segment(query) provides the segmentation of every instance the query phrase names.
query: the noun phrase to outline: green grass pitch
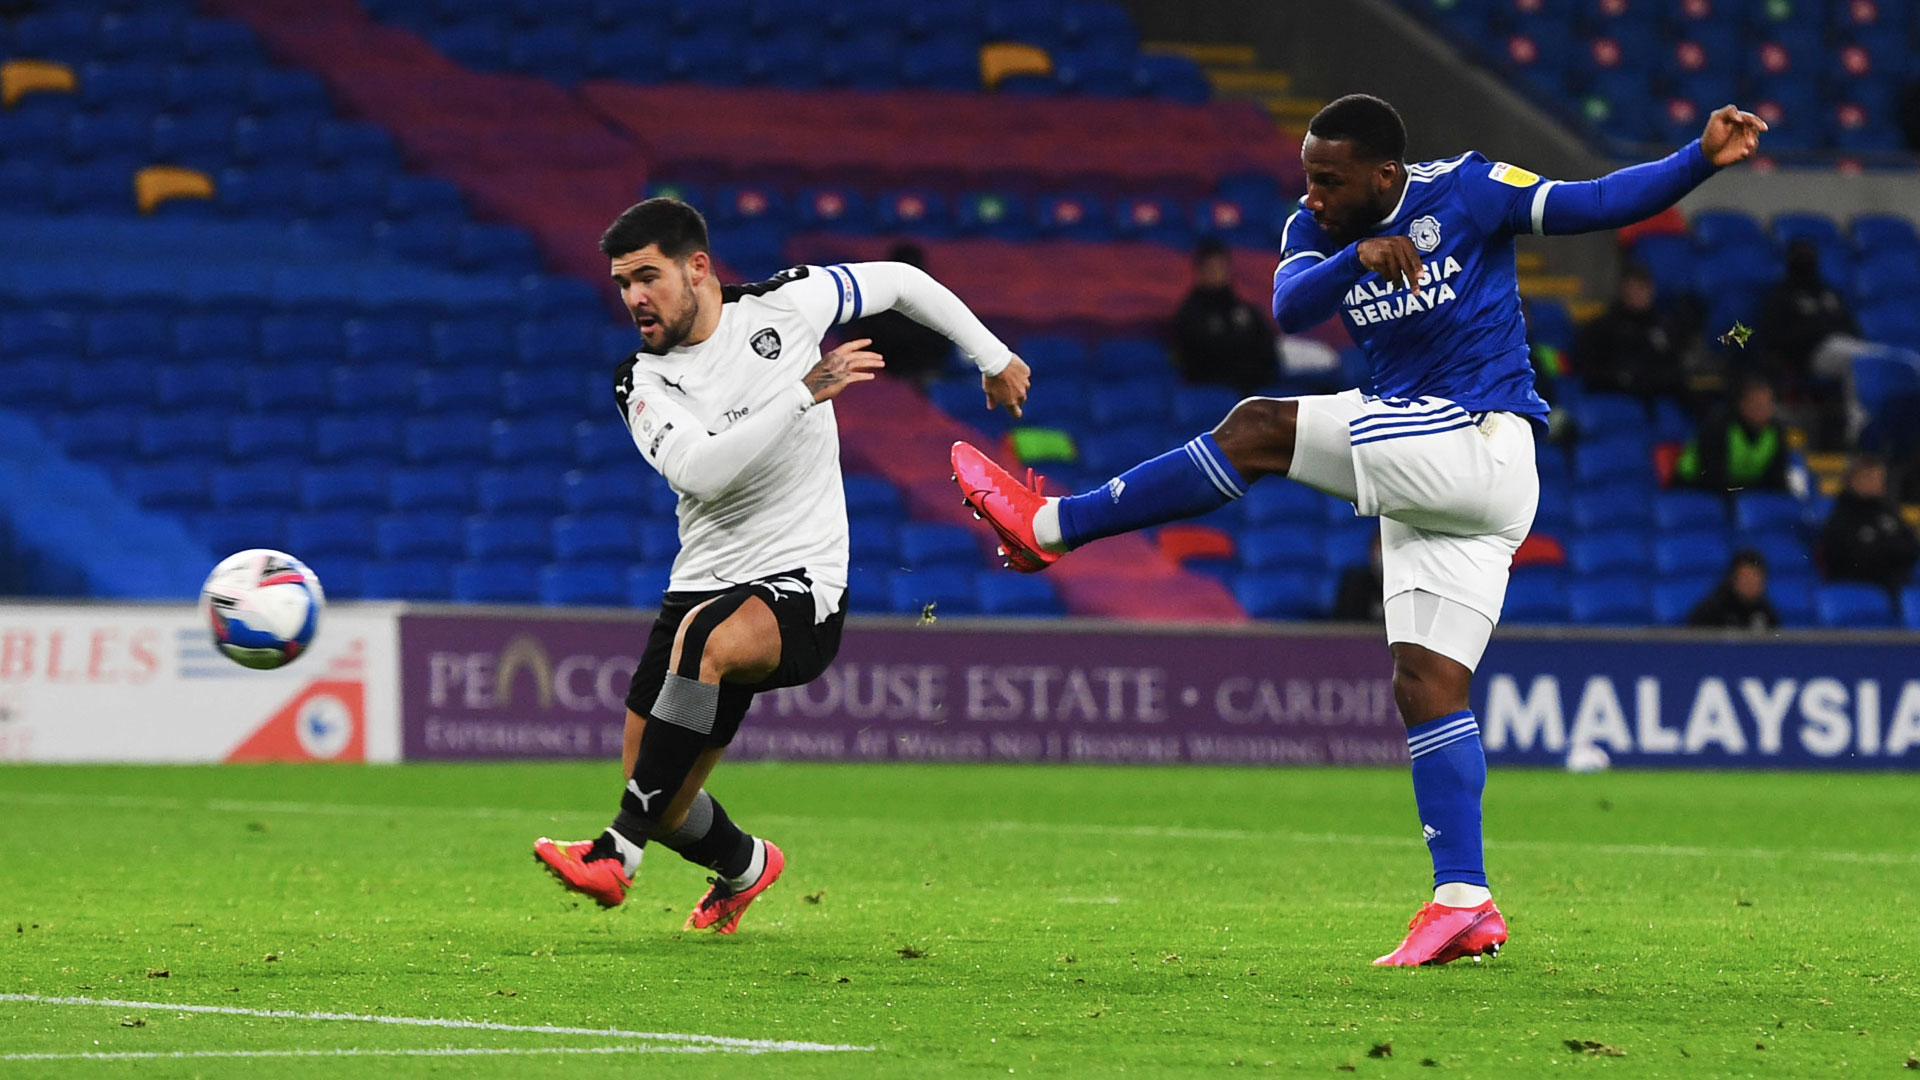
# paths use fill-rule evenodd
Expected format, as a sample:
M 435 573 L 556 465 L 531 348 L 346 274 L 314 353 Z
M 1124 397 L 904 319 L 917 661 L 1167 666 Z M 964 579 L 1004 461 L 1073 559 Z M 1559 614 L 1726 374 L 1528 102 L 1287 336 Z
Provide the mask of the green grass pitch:
M 1918 1075 L 1920 1046 L 1920 783 L 1911 775 L 1493 773 L 1487 804 L 1490 871 L 1514 938 L 1499 959 L 1428 969 L 1374 969 L 1427 891 L 1427 865 L 1404 772 L 952 766 L 722 766 L 712 787 L 742 824 L 783 844 L 791 866 L 730 939 L 679 930 L 704 875 L 656 846 L 627 905 L 607 912 L 565 894 L 529 857 L 534 836 L 587 836 L 607 821 L 618 786 L 612 763 L 373 767 L 5 767 L 0 783 L 0 1077 L 712 1076 L 845 1077 L 1184 1075 L 1238 1071 L 1314 1076 L 1707 1076 Z M 245 1010 L 441 1019 L 727 1037 L 743 1044 L 246 1014 Z M 781 1040 L 870 1050 L 769 1050 Z M 26 1056 L 156 1054 L 135 1059 Z

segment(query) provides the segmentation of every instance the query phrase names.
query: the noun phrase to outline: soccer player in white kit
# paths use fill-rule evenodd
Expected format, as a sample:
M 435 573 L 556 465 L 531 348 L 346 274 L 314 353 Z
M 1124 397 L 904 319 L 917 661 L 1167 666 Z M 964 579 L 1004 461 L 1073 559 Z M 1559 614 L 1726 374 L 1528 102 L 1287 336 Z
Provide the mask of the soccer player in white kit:
M 705 221 L 694 208 L 678 200 L 654 197 L 627 209 L 606 231 L 599 245 L 644 344 L 617 372 L 613 395 L 642 455 L 677 491 L 681 550 L 627 698 L 623 773 L 627 781 L 614 822 L 594 841 L 536 841 L 535 856 L 566 885 L 610 907 L 622 902 L 651 839 L 717 874 L 685 926 L 732 934 L 744 909 L 780 876 L 786 860 L 779 847 L 741 831 L 704 787 L 758 692 L 804 684 L 820 676 L 837 652 L 846 606 L 850 546 L 832 399 L 854 384 L 874 378 L 884 361 L 854 340 L 820 357 L 822 338 L 832 327 L 878 311 L 897 310 L 948 336 L 981 371 L 987 403 L 1018 413 L 1028 387 L 1028 368 L 946 288 L 910 264 L 883 262 L 795 267 L 757 284 L 722 286 L 715 276 Z

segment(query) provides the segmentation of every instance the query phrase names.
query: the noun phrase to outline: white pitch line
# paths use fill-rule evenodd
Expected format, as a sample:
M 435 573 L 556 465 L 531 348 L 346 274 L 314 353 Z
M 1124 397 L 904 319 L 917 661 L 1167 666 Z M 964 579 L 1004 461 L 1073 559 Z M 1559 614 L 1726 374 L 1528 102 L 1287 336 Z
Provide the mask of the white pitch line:
M 160 797 L 71 795 L 62 793 L 0 793 L 0 803 L 99 806 L 119 808 L 354 816 L 443 815 L 508 819 L 579 816 L 593 812 L 580 808 L 550 809 L 220 800 L 192 801 Z M 943 827 L 968 827 L 992 831 L 1044 832 L 1122 838 L 1376 846 L 1408 848 L 1423 846 L 1418 837 L 1167 826 L 984 820 L 942 822 Z M 1644 844 L 1593 844 L 1575 841 L 1512 840 L 1489 838 L 1487 848 L 1594 855 L 1781 860 L 1794 859 L 1874 865 L 1920 865 L 1920 853 L 1815 849 L 1797 850 Z M 758 821 L 809 827 L 898 828 L 897 819 L 760 815 Z
M 376 1057 L 380 1056 L 439 1057 L 514 1055 L 617 1054 L 669 1053 L 674 1054 L 700 1054 L 722 1052 L 757 1054 L 764 1051 L 748 1049 L 729 1050 L 715 1047 L 635 1044 L 630 1046 L 604 1047 L 483 1048 L 373 1049 L 345 1048 L 321 1050 L 189 1051 L 30 1053 L 0 1054 L 0 1061 L 127 1060 L 161 1059 L 240 1058 Z
M 280 1010 L 264 1010 L 251 1008 L 9 993 L 0 993 L 0 1000 L 55 1005 L 92 1006 L 285 1019 L 372 1023 L 408 1026 L 544 1034 L 583 1035 L 697 1045 L 726 1050 L 821 1052 L 872 1051 L 874 1047 L 815 1043 L 789 1040 L 761 1040 L 694 1034 L 644 1032 L 627 1030 L 546 1025 L 522 1025 L 468 1020 Z

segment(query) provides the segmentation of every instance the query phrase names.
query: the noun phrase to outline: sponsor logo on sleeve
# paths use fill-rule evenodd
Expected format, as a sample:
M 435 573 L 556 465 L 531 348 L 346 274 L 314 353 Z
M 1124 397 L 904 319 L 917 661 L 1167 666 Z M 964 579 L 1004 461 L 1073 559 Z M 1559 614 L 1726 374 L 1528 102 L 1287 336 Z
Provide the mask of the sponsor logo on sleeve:
M 1532 172 L 1504 162 L 1494 163 L 1489 172 L 1489 179 L 1518 188 L 1527 188 L 1538 182 L 1540 177 Z

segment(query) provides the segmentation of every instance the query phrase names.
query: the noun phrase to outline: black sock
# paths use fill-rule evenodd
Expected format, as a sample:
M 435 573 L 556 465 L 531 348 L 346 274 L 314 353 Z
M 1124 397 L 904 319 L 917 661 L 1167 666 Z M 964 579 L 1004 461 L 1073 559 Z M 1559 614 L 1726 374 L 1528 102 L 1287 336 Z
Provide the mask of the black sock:
M 722 806 L 703 789 L 697 794 L 681 827 L 673 833 L 661 838 L 661 843 L 691 862 L 714 870 L 723 877 L 736 877 L 745 872 L 752 860 L 754 839 L 732 822 Z
M 611 827 L 637 846 L 644 847 L 706 747 L 706 736 L 670 723 L 655 721 L 646 725 L 634 768 L 620 802 L 620 810 Z

